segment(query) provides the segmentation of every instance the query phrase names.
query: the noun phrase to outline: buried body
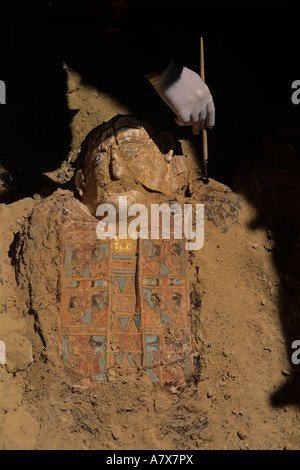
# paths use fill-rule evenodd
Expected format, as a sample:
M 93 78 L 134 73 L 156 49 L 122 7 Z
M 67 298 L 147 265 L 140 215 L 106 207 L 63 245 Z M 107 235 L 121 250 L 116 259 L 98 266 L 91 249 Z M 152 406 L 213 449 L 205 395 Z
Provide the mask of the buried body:
M 177 204 L 182 207 L 187 201 L 185 194 L 189 176 L 194 171 L 191 162 L 183 155 L 174 155 L 175 143 L 169 134 L 155 131 L 147 124 L 131 116 L 117 116 L 110 121 L 93 130 L 83 142 L 75 179 L 75 183 L 82 202 L 69 191 L 58 190 L 37 204 L 24 226 L 17 248 L 18 267 L 17 271 L 18 283 L 24 289 L 29 287 L 28 301 L 36 320 L 36 327 L 43 339 L 43 353 L 54 362 L 62 360 L 62 365 L 75 383 L 89 387 L 96 386 L 107 380 L 112 372 L 118 375 L 145 371 L 154 384 L 182 387 L 193 378 L 193 357 L 191 344 L 190 295 L 192 287 L 188 282 L 188 270 L 185 241 L 171 232 L 169 239 L 152 239 L 116 236 L 110 239 L 99 239 L 96 231 L 99 220 L 95 217 L 98 205 L 111 204 L 118 214 L 119 197 L 125 197 L 129 204 L 140 204 L 149 209 L 152 204 Z M 202 184 L 196 181 L 193 188 L 197 201 L 203 201 Z M 236 223 L 230 209 L 231 222 Z

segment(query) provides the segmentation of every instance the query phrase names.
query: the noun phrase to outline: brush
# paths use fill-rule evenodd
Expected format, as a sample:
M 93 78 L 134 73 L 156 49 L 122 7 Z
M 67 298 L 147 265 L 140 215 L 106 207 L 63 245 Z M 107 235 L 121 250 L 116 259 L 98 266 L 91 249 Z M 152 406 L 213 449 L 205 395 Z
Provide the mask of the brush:
M 204 178 L 206 185 L 209 181 L 208 176 L 208 149 L 207 136 L 207 132 L 205 128 L 202 128 L 202 144 L 203 158 Z M 205 79 L 204 58 L 204 46 L 203 39 L 201 36 L 200 41 L 200 75 L 203 82 L 205 83 Z

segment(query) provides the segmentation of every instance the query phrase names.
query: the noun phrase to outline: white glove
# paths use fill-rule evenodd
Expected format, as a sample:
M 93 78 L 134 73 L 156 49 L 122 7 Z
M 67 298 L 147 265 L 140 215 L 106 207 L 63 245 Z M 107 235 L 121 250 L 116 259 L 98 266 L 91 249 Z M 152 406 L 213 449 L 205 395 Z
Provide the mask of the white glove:
M 173 111 L 176 115 L 175 121 L 178 125 L 185 126 L 192 126 L 192 131 L 194 135 L 198 135 L 203 127 L 213 128 L 215 121 L 215 109 L 213 100 L 208 87 L 202 80 L 198 74 L 191 70 L 185 67 L 179 67 L 173 60 L 168 67 L 158 76 L 149 79 L 150 82 L 160 96 Z

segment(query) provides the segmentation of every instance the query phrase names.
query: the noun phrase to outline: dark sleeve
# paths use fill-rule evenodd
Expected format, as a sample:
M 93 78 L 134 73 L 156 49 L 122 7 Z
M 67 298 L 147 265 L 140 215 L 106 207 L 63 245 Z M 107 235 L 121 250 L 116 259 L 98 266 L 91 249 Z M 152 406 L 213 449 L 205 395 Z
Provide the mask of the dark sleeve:
M 172 55 L 167 44 L 167 32 L 165 14 L 164 8 L 160 6 L 161 2 L 157 3 L 149 0 L 82 0 L 83 4 L 88 12 L 95 18 L 97 18 L 99 25 L 115 44 L 119 48 L 130 58 L 133 64 L 145 75 L 158 73 L 169 65 Z
M 120 39 L 123 46 L 131 56 L 137 67 L 146 75 L 154 74 L 163 70 L 168 66 L 172 58 L 172 52 L 168 40 L 168 22 L 164 8 L 150 1 L 146 1 L 126 0 L 121 18 L 120 27 Z

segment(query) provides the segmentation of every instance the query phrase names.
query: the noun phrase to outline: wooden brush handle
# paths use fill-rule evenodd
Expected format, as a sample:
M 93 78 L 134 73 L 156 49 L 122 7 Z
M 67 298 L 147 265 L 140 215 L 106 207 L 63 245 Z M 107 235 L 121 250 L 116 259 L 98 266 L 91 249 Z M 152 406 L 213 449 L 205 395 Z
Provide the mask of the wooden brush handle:
M 203 39 L 201 36 L 200 41 L 200 75 L 203 82 L 205 83 L 205 78 L 204 59 L 204 48 Z M 204 162 L 206 163 L 208 159 L 208 151 L 207 138 L 207 134 L 206 129 L 202 128 L 202 136 L 203 156 Z

